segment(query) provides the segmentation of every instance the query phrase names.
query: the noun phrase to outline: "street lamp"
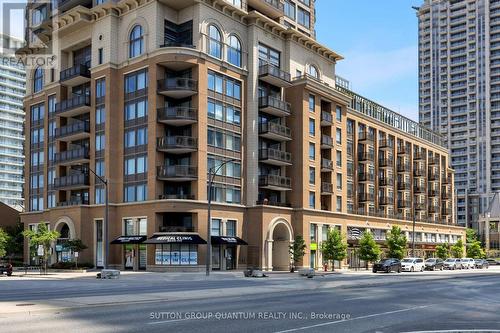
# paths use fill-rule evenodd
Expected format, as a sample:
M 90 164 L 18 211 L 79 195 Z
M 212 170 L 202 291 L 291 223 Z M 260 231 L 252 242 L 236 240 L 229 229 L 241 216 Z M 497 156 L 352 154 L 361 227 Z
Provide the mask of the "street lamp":
M 210 276 L 211 262 L 211 203 L 212 197 L 213 181 L 218 171 L 225 165 L 230 162 L 239 161 L 238 159 L 234 158 L 227 160 L 222 163 L 217 167 L 209 168 L 209 173 L 208 196 L 208 210 L 207 233 L 207 244 L 206 265 L 206 276 Z
M 109 222 L 109 197 L 108 184 L 108 180 L 103 178 L 95 173 L 91 168 L 87 168 L 90 172 L 96 176 L 99 180 L 101 182 L 105 185 L 105 209 L 104 230 L 104 234 L 103 238 L 105 243 L 104 246 L 105 252 L 103 260 L 103 266 L 106 270 L 108 265 L 109 249 L 108 234 L 109 230 L 108 226 Z
M 412 242 L 412 256 L 415 257 L 415 235 L 416 217 L 416 197 L 414 194 L 413 199 L 413 225 Z

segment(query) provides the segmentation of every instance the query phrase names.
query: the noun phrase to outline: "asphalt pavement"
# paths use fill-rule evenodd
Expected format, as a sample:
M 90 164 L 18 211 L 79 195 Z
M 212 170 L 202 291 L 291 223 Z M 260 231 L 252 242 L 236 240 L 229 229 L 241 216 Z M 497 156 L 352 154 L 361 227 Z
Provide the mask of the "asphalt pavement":
M 0 327 L 6 332 L 236 332 L 404 332 L 450 330 L 500 330 L 500 270 L 485 271 L 373 274 L 353 274 L 331 275 L 309 279 L 289 274 L 272 276 L 266 279 L 245 279 L 238 274 L 217 276 L 206 279 L 202 275 L 179 280 L 171 275 L 151 274 L 124 276 L 118 280 L 101 281 L 88 277 L 65 279 L 14 279 L 0 278 Z

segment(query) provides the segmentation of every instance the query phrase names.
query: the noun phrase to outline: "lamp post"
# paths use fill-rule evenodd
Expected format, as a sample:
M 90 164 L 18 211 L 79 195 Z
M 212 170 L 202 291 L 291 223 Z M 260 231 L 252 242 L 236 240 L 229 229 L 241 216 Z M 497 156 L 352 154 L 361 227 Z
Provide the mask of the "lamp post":
M 209 173 L 208 196 L 208 209 L 207 232 L 207 236 L 206 271 L 206 276 L 210 276 L 211 264 L 211 207 L 212 193 L 213 185 L 213 181 L 218 171 L 225 165 L 230 162 L 237 161 L 239 160 L 234 158 L 225 161 L 215 168 L 209 168 Z
M 108 235 L 109 229 L 108 224 L 109 226 L 109 197 L 108 184 L 108 180 L 103 178 L 95 173 L 91 168 L 87 168 L 90 172 L 96 176 L 99 180 L 101 182 L 105 185 L 105 207 L 104 230 L 104 234 L 103 238 L 105 243 L 104 246 L 105 254 L 104 252 L 103 265 L 104 269 L 107 269 L 108 265 L 109 249 Z

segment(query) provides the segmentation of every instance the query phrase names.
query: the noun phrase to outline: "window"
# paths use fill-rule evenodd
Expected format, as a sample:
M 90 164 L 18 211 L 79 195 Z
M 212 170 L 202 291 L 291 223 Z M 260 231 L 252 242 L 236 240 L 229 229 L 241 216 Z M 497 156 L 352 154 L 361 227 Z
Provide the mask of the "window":
M 298 10 L 298 17 L 297 22 L 303 26 L 307 28 L 311 27 L 310 26 L 310 13 L 307 11 L 299 7 Z
M 209 49 L 208 52 L 210 55 L 220 59 L 222 58 L 222 37 L 220 32 L 218 28 L 211 24 L 208 28 Z
M 259 66 L 266 65 L 264 64 L 269 64 L 273 65 L 277 67 L 280 67 L 280 52 L 260 43 L 259 45 Z
M 342 152 L 338 150 L 336 152 L 336 163 L 337 167 L 342 167 Z
M 315 183 L 315 168 L 313 167 L 309 167 L 309 184 L 314 185 Z
M 309 207 L 313 209 L 315 208 L 315 192 L 311 192 L 313 191 L 309 192 Z
M 218 170 L 217 175 L 236 178 L 241 178 L 241 164 L 238 162 L 227 162 L 224 166 L 220 167 L 225 160 L 225 159 L 212 155 L 208 155 L 207 160 L 207 169 Z
M 127 129 L 125 132 L 124 144 L 126 149 L 127 148 L 137 146 L 146 145 L 147 143 L 147 127 L 140 127 L 142 128 Z
M 56 96 L 54 95 L 52 95 L 48 97 L 48 112 L 49 114 L 55 112 L 56 98 Z
M 130 175 L 139 174 L 147 172 L 147 156 L 143 155 L 144 156 L 137 156 L 125 159 L 125 175 Z
M 220 102 L 210 99 L 208 99 L 207 108 L 208 117 L 214 119 L 215 119 L 239 126 L 241 123 L 241 113 L 240 109 L 233 106 L 229 104 L 224 104 Z
M 314 160 L 315 158 L 315 144 L 313 143 L 309 143 L 309 158 L 310 160 Z
M 236 224 L 237 222 L 233 220 L 229 220 L 227 221 L 226 222 L 226 230 L 225 234 L 226 236 L 230 236 L 235 237 L 236 235 Z
M 133 185 L 126 185 L 124 188 L 124 201 L 127 202 L 144 201 L 146 200 L 147 186 L 146 184 L 135 184 Z
M 33 123 L 44 119 L 44 113 L 45 107 L 43 103 L 39 103 L 41 104 L 38 104 L 31 106 L 31 122 Z
M 98 51 L 98 64 L 102 64 L 103 62 L 103 48 L 99 48 Z
M 211 224 L 211 236 L 221 236 L 221 226 L 222 222 L 221 219 L 212 219 Z
M 336 177 L 337 183 L 337 190 L 342 190 L 342 175 L 341 173 L 337 173 Z
M 295 4 L 292 2 L 288 0 L 285 0 L 284 5 L 284 14 L 295 21 L 295 15 L 296 17 L 295 10 Z
M 49 193 L 47 197 L 47 208 L 52 208 L 56 207 L 55 196 L 55 194 L 53 193 Z
M 336 210 L 337 212 L 341 212 L 342 210 L 342 198 L 341 196 L 337 196 L 336 199 Z
M 101 79 L 96 80 L 96 98 L 99 99 L 105 96 L 106 90 L 105 79 L 103 78 Z
M 337 121 L 341 121 L 342 119 L 342 108 L 340 106 L 336 106 L 336 119 Z
M 129 58 L 133 58 L 138 56 L 142 54 L 144 50 L 144 43 L 143 30 L 142 26 L 138 25 L 135 25 L 130 34 L 129 43 Z
M 310 118 L 309 121 L 309 134 L 313 136 L 315 135 L 315 120 Z
M 104 204 L 105 202 L 105 188 L 101 186 L 96 186 L 95 189 L 95 204 Z
M 125 93 L 128 94 L 141 90 L 146 89 L 148 86 L 148 74 L 147 70 L 142 70 L 137 72 L 129 74 L 125 76 Z
M 342 142 L 342 138 L 341 140 L 342 135 L 341 133 L 341 129 L 337 128 L 336 131 L 336 140 L 337 144 L 341 144 Z
M 95 143 L 96 151 L 104 150 L 105 148 L 105 135 L 101 133 L 102 134 L 96 134 L 96 141 Z
M 241 44 L 239 40 L 236 36 L 232 35 L 230 36 L 229 37 L 229 43 L 227 51 L 227 61 L 232 64 L 236 66 L 241 67 L 242 59 Z
M 103 177 L 105 176 L 105 167 L 104 160 L 100 159 L 101 160 L 96 160 L 95 165 L 95 171 L 98 176 Z
M 321 78 L 319 76 L 319 72 L 315 66 L 313 65 L 309 65 L 308 70 L 308 74 L 313 77 L 317 79 Z
M 198 265 L 198 245 L 194 244 L 157 244 L 155 251 L 155 265 L 175 266 L 184 265 Z
M 208 73 L 208 89 L 215 92 L 219 94 L 223 94 L 227 96 L 237 100 L 241 100 L 241 83 L 238 81 L 226 76 L 210 71 Z
M 311 112 L 315 112 L 315 96 L 313 95 L 309 95 L 309 111 Z
M 96 118 L 95 123 L 96 121 L 96 125 L 103 124 L 105 123 L 105 106 L 103 105 L 98 105 L 100 106 L 96 106 Z
M 300 78 L 302 75 L 302 71 L 297 69 L 296 72 L 296 78 Z
M 43 88 L 43 86 L 44 76 L 42 67 L 39 67 L 35 69 L 33 81 L 33 89 L 34 93 L 40 92 Z
M 128 101 L 125 105 L 125 120 L 131 120 L 145 117 L 147 115 L 148 103 L 147 99 L 143 98 L 139 99 L 129 102 Z
M 208 145 L 235 151 L 241 151 L 241 139 L 240 135 L 229 132 L 224 133 L 217 129 L 209 127 L 207 131 L 207 141 Z

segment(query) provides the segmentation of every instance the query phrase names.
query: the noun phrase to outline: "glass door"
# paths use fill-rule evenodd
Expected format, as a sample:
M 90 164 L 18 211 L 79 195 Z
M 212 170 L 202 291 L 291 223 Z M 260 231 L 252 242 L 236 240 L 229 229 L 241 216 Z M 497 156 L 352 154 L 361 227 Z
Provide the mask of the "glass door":
M 146 250 L 146 244 L 140 244 L 138 245 L 139 253 L 139 270 L 146 270 L 147 259 Z
M 220 264 L 220 246 L 218 245 L 214 245 L 216 246 L 212 246 L 212 269 L 215 270 L 219 270 L 221 269 Z
M 102 267 L 104 266 L 103 259 L 103 221 L 101 220 L 97 220 L 95 226 L 96 224 L 96 242 L 95 246 L 96 260 L 96 267 Z

